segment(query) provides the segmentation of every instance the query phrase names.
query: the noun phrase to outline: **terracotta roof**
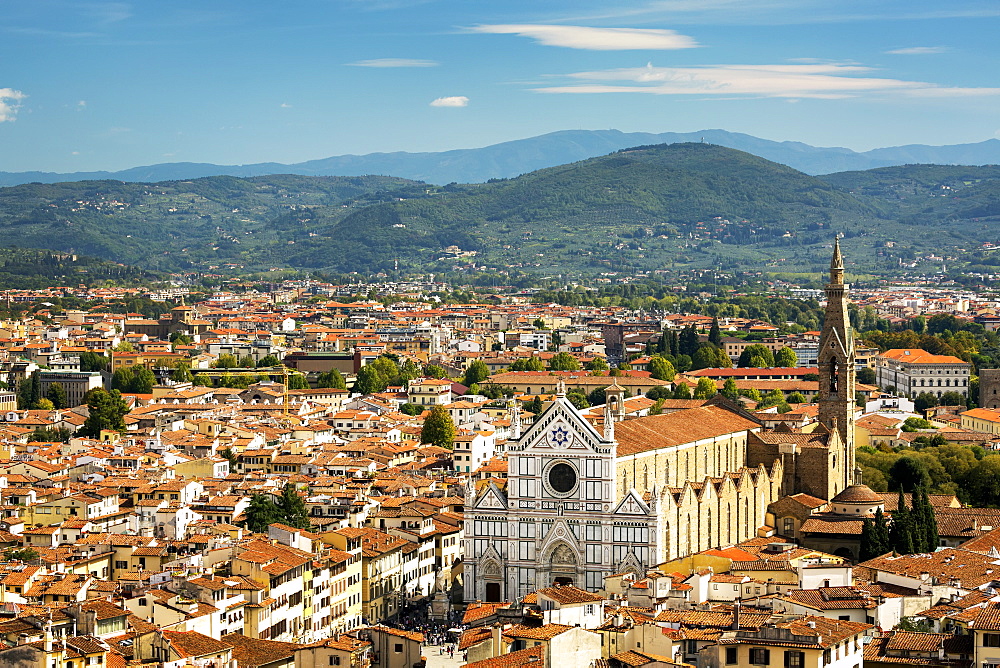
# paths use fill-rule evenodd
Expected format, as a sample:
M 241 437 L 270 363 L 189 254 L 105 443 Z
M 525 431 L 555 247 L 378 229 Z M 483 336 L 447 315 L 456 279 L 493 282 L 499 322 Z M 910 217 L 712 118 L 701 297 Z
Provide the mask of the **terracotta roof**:
M 883 498 L 867 486 L 862 484 L 853 484 L 844 489 L 833 498 L 831 502 L 839 503 L 879 504 L 883 502 Z
M 670 447 L 732 433 L 736 433 L 759 428 L 759 423 L 717 406 L 703 406 L 660 415 L 638 418 L 617 423 L 615 427 L 615 436 L 618 442 L 618 452 L 619 456 L 645 452 L 661 448 Z

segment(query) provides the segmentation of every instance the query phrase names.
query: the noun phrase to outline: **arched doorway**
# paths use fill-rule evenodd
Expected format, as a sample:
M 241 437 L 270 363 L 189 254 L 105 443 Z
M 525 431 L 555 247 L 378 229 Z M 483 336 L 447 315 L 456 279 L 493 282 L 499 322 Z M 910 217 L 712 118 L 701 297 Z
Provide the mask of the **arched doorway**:
M 560 543 L 554 548 L 550 554 L 550 573 L 553 584 L 564 585 L 571 585 L 576 583 L 577 573 L 577 559 L 575 554 L 571 547 L 564 543 Z

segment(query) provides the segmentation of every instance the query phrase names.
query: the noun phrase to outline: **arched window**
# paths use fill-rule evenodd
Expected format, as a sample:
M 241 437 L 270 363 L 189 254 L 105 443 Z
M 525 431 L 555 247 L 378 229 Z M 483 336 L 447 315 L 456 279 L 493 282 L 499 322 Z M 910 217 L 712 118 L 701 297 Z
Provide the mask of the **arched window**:
M 829 385 L 829 391 L 832 393 L 838 393 L 838 364 L 836 358 L 832 358 L 830 362 L 829 369 L 830 380 Z

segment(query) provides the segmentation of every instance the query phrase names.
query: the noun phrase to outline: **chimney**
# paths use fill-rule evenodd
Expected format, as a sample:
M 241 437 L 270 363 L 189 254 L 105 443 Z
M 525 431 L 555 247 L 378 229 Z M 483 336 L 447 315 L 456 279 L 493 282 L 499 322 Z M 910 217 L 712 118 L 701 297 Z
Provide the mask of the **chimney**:
M 741 605 L 739 600 L 737 599 L 734 606 L 733 625 L 733 631 L 739 631 L 740 627 L 740 611 Z
M 51 653 L 53 649 L 53 644 L 52 639 L 51 628 L 50 624 L 46 624 L 44 631 L 43 638 L 43 648 L 46 653 Z
M 492 657 L 499 657 L 502 653 L 501 649 L 502 645 L 502 630 L 500 625 L 498 623 L 492 627 Z

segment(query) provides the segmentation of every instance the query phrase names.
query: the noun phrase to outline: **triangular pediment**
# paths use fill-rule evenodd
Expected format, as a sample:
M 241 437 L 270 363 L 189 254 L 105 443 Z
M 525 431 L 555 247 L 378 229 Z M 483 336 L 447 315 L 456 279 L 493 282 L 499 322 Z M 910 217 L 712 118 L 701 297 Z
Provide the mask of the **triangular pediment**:
M 597 452 L 599 448 L 611 448 L 613 443 L 605 440 L 590 423 L 585 420 L 571 403 L 563 397 L 557 397 L 536 419 L 533 423 L 517 441 L 508 446 L 508 450 L 516 450 L 541 454 L 567 453 L 577 455 Z
M 634 489 L 631 489 L 619 503 L 613 512 L 614 514 L 631 515 L 647 515 L 650 511 L 649 506 L 642 500 Z
M 502 510 L 507 508 L 507 501 L 505 495 L 492 483 L 490 483 L 483 494 L 479 498 L 474 507 L 477 509 L 490 510 Z

